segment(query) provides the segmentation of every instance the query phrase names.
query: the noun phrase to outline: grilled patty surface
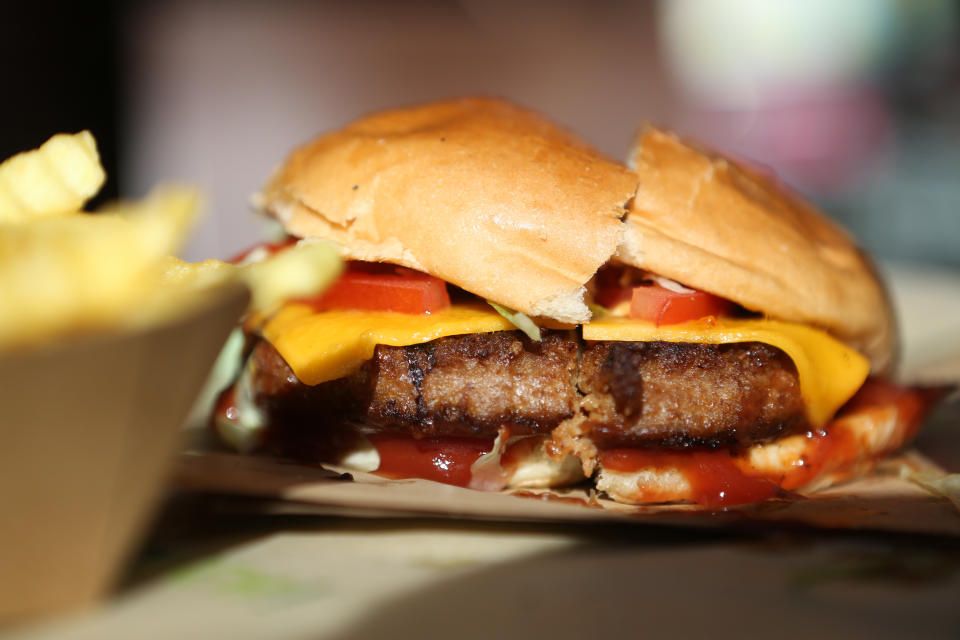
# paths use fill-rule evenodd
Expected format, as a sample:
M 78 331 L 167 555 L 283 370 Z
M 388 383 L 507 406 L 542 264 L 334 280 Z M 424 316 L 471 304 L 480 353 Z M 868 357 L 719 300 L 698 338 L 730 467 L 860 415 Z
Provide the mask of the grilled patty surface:
M 545 332 L 542 342 L 534 342 L 518 331 L 445 337 L 426 344 L 401 347 L 378 346 L 372 359 L 351 376 L 311 387 L 301 383 L 269 342 L 258 340 L 251 353 L 251 384 L 254 401 L 265 409 L 274 432 L 284 438 L 313 439 L 347 422 L 362 424 L 364 429 L 410 433 L 417 437 L 462 436 L 494 437 L 501 426 L 509 427 L 513 435 L 548 433 L 562 422 L 581 412 L 589 435 L 599 448 L 650 446 L 677 448 L 746 445 L 808 428 L 796 372 L 793 362 L 779 349 L 760 343 L 717 345 L 657 342 L 581 342 L 573 332 Z
M 577 382 L 583 395 L 581 406 L 587 421 L 586 427 L 594 443 L 600 448 L 653 445 L 669 448 L 701 446 L 745 445 L 805 429 L 807 424 L 796 371 L 792 360 L 777 348 L 761 343 L 708 344 L 657 342 L 596 342 L 585 345 Z
M 351 376 L 311 387 L 300 383 L 281 356 L 267 341 L 259 341 L 251 352 L 254 402 L 266 409 L 272 421 L 287 420 L 321 422 L 353 420 L 370 427 L 407 432 L 417 436 L 495 436 L 501 426 L 507 426 L 514 435 L 546 433 L 576 413 L 578 396 L 575 385 L 579 346 L 571 332 L 549 333 L 536 343 L 517 331 L 445 337 L 425 344 L 401 347 L 378 345 L 372 358 Z

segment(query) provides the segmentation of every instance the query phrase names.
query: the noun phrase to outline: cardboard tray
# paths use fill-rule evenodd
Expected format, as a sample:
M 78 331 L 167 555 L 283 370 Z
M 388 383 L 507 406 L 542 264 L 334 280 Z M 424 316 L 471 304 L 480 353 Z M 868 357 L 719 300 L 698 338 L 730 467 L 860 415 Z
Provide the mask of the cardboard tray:
M 214 289 L 199 305 L 152 327 L 65 339 L 39 348 L 4 354 L 0 361 L 0 406 L 2 410 L 0 460 L 0 503 L 5 517 L 0 533 L 0 621 L 89 604 L 107 591 L 150 517 L 167 480 L 181 440 L 180 427 L 222 343 L 246 305 L 248 294 L 243 286 L 231 285 Z

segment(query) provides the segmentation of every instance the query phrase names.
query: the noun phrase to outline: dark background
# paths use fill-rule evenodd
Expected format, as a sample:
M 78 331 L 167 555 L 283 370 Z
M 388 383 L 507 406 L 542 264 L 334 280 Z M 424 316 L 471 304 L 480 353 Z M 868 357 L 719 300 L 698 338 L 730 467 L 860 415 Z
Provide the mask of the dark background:
M 119 164 L 119 139 L 124 113 L 124 82 L 119 27 L 122 12 L 130 9 L 133 4 L 93 2 L 89 3 L 5 2 L 0 21 L 0 63 L 4 89 L 0 109 L 0 157 L 5 158 L 19 151 L 37 147 L 55 133 L 90 129 L 97 139 L 102 161 L 109 174 L 100 199 L 117 197 L 122 174 Z

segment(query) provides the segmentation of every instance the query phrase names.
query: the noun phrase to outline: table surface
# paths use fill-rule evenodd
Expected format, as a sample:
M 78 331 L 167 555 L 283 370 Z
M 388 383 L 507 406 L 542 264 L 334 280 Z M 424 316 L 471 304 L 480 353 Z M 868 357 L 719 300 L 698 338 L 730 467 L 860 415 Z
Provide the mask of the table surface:
M 851 638 L 960 637 L 960 539 L 805 531 L 742 532 L 691 530 L 653 526 L 529 525 L 418 519 L 365 519 L 311 516 L 253 515 L 253 502 L 210 496 L 177 496 L 170 501 L 114 598 L 99 609 L 9 631 L 4 638 L 40 639 L 175 638 L 444 638 L 531 637 L 582 638 L 611 632 L 658 637 L 774 635 L 779 638 L 840 637 Z M 905 373 L 915 378 L 960 380 L 960 274 L 900 265 L 887 268 L 904 333 Z M 960 472 L 960 406 L 947 406 L 918 441 L 918 448 L 951 470 Z

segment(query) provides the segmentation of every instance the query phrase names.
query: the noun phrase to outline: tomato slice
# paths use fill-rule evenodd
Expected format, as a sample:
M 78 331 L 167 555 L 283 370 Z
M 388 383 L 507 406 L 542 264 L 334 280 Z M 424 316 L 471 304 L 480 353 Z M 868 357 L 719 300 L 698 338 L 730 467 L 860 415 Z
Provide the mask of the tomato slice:
M 625 302 L 630 302 L 632 299 L 632 287 L 609 287 L 598 289 L 594 299 L 597 304 L 608 309 L 612 309 Z
M 707 316 L 717 316 L 728 314 L 732 307 L 732 303 L 720 297 L 701 291 L 692 291 L 688 293 L 679 293 L 655 284 L 633 287 L 631 302 L 630 317 L 653 322 L 656 326 L 680 323 Z
M 600 269 L 595 276 L 595 291 L 594 302 L 607 309 L 612 309 L 623 303 L 629 303 L 632 295 L 632 287 L 629 274 L 624 268 L 612 266 L 605 266 Z
M 236 254 L 226 261 L 236 264 L 241 262 L 247 258 L 251 253 L 258 250 L 262 250 L 266 251 L 267 255 L 272 255 L 295 244 L 299 239 L 291 236 L 276 242 L 263 242 L 247 248 Z
M 410 314 L 428 314 L 450 307 L 450 301 L 445 282 L 438 278 L 414 270 L 387 264 L 351 262 L 344 273 L 329 289 L 319 296 L 301 301 L 320 311 L 335 309 L 346 309 L 376 311 L 388 311 Z

